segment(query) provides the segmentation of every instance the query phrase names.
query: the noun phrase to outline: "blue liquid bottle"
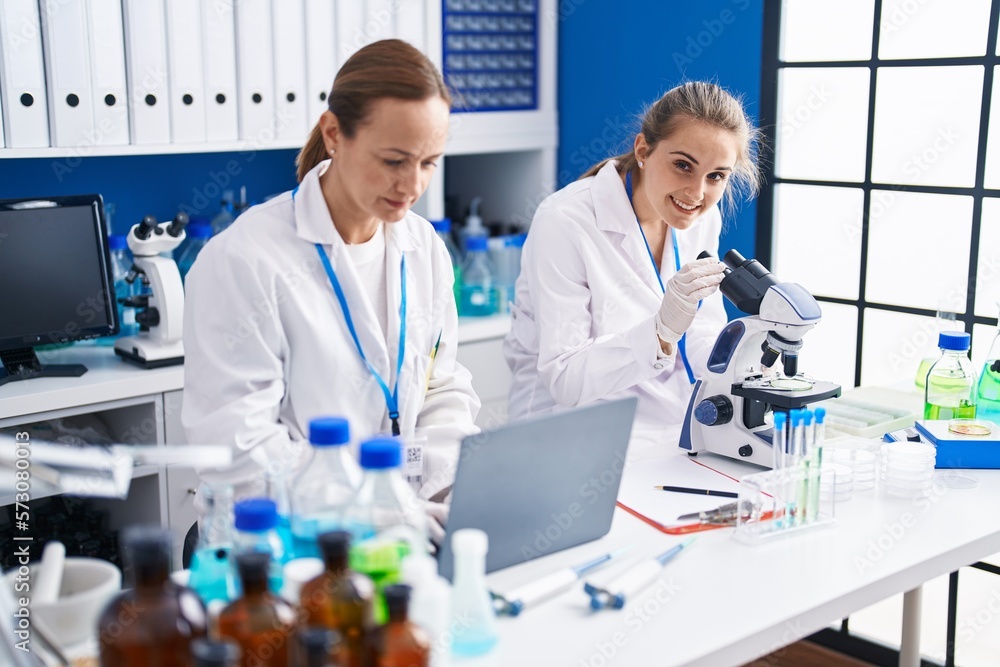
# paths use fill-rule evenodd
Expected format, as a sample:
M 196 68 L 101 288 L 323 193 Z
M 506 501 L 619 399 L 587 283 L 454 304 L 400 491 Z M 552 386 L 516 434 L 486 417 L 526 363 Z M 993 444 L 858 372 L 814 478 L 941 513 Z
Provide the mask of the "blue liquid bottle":
M 233 488 L 225 485 L 213 488 L 203 484 L 197 492 L 203 496 L 208 511 L 199 524 L 199 536 L 197 548 L 191 560 L 189 585 L 199 596 L 206 605 L 214 601 L 228 602 L 236 597 L 236 583 L 232 558 L 232 552 L 234 540 L 233 527 Z
M 488 255 L 488 239 L 484 236 L 473 236 L 466 239 L 466 257 L 462 267 L 462 281 L 458 311 L 460 316 L 487 316 L 495 314 L 498 309 L 494 271 Z
M 281 540 L 276 532 L 278 516 L 275 502 L 268 498 L 250 498 L 237 503 L 235 507 L 235 522 L 236 532 L 234 553 L 236 557 L 251 553 L 264 553 L 270 556 L 270 566 L 268 578 L 268 586 L 272 592 L 278 593 L 283 585 L 283 575 L 282 566 L 287 560 Z
M 342 528 L 342 510 L 353 496 L 361 481 L 361 471 L 348 446 L 350 438 L 348 420 L 338 417 L 317 418 L 310 422 L 310 441 L 313 456 L 295 482 L 292 497 L 291 531 L 294 551 L 297 558 L 310 557 L 320 558 L 320 553 L 316 537 L 322 533 Z

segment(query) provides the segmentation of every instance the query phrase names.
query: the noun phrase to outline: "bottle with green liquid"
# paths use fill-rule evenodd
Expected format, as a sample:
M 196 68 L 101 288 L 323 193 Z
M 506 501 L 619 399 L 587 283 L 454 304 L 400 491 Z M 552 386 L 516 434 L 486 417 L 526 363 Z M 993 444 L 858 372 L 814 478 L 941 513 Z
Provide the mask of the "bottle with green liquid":
M 939 334 L 939 345 L 941 355 L 928 372 L 925 393 L 924 420 L 947 420 L 959 418 L 971 419 L 976 417 L 977 392 L 977 376 L 969 358 L 970 338 L 969 333 L 948 331 Z
M 935 340 L 930 338 L 927 347 L 918 367 L 915 379 L 916 386 L 921 389 L 925 389 L 927 373 L 938 358 L 939 353 L 934 344 Z M 957 317 L 955 313 L 942 310 L 938 310 L 936 314 L 936 335 L 946 331 L 961 331 L 963 326 L 961 322 L 957 321 Z
M 992 344 L 979 381 L 977 396 L 977 416 L 1000 424 L 1000 320 L 998 320 L 998 332 Z

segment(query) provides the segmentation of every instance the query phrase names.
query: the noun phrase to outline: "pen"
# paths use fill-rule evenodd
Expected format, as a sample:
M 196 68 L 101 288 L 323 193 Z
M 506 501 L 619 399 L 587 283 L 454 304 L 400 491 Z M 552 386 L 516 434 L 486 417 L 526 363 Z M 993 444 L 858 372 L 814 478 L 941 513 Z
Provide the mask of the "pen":
M 425 384 L 425 394 L 429 386 L 432 369 L 440 344 L 443 333 L 443 328 L 439 333 L 439 334 L 431 352 L 430 353 L 430 361 L 428 365 Z
M 654 486 L 654 489 L 666 491 L 684 493 L 731 498 L 738 498 L 738 493 L 713 490 L 674 486 Z
M 598 587 L 588 583 L 584 587 L 585 592 L 591 596 L 590 606 L 595 611 L 606 607 L 619 610 L 625 606 L 627 598 L 637 593 L 655 580 L 665 564 L 693 542 L 696 539 L 692 537 L 653 558 L 642 561 L 607 584 L 603 587 Z
M 602 555 L 583 563 L 558 570 L 527 583 L 503 595 L 495 593 L 491 593 L 498 614 L 513 616 L 517 616 L 526 608 L 544 601 L 570 588 L 584 576 L 604 566 L 630 549 L 630 546 L 622 549 Z

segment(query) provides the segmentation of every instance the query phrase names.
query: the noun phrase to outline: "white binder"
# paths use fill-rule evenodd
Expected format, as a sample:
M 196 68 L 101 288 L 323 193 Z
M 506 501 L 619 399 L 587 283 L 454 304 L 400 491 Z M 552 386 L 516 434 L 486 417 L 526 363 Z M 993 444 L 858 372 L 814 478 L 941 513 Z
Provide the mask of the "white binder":
M 265 146 L 273 141 L 275 134 L 275 103 L 273 46 L 271 28 L 271 0 L 239 0 L 235 5 L 237 56 L 237 85 L 239 100 L 238 111 L 239 117 L 240 139 L 250 142 L 255 147 Z
M 206 139 L 206 105 L 203 64 L 201 15 L 202 9 L 200 0 L 169 0 L 166 4 L 166 25 L 171 134 L 171 143 L 204 143 Z
M 125 48 L 121 4 L 121 0 L 87 0 L 91 74 L 96 145 L 127 145 L 129 141 L 128 91 L 125 65 Z
M 14 148 L 49 147 L 49 138 L 46 91 L 39 12 L 37 0 L 1 0 L 0 5 L 0 95 L 3 99 L 2 108 L 6 147 Z
M 47 89 L 49 103 L 48 114 L 49 118 L 50 142 L 51 146 L 80 148 L 94 145 L 94 127 L 93 100 L 89 56 L 90 52 L 87 29 L 86 5 L 81 1 L 61 4 L 41 2 L 39 6 L 41 15 Z
M 338 69 L 358 50 L 373 40 L 366 33 L 366 7 L 364 2 L 353 1 L 335 3 L 336 12 L 335 23 L 336 30 L 337 64 Z
M 233 0 L 202 0 L 202 38 L 204 62 L 204 81 L 206 97 L 206 134 L 208 142 L 236 141 L 239 135 L 238 128 L 236 69 L 236 50 Z
M 132 144 L 170 144 L 170 124 L 168 74 L 163 0 L 122 0 L 123 20 L 125 29 L 126 61 L 129 92 L 130 131 Z
M 337 70 L 337 57 L 335 39 L 334 4 L 328 0 L 305 0 L 307 94 L 308 98 L 307 111 L 309 131 L 328 108 L 327 97 L 332 87 L 332 83 Z
M 275 91 L 275 121 L 276 137 L 283 140 L 304 141 L 307 131 L 306 61 L 304 0 L 284 0 L 273 3 L 273 24 Z
M 423 0 L 394 0 L 395 13 L 394 22 L 394 36 L 411 44 L 423 53 L 427 53 L 427 42 L 425 4 Z
M 5 147 L 5 143 L 3 117 L 3 104 L 2 95 L 0 95 L 0 148 Z

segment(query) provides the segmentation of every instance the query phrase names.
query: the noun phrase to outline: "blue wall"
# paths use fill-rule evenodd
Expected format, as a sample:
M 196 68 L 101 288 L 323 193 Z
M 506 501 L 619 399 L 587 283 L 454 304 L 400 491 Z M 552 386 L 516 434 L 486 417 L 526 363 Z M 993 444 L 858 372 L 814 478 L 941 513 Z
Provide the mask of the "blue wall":
M 763 0 L 709 0 L 687 3 L 657 0 L 559 0 L 559 183 L 560 187 L 573 180 L 594 163 L 630 148 L 639 125 L 636 119 L 646 105 L 682 80 L 711 80 L 744 97 L 748 112 L 755 120 L 759 115 Z M 736 248 L 747 257 L 755 256 L 755 203 L 749 202 L 726 224 L 720 251 Z

